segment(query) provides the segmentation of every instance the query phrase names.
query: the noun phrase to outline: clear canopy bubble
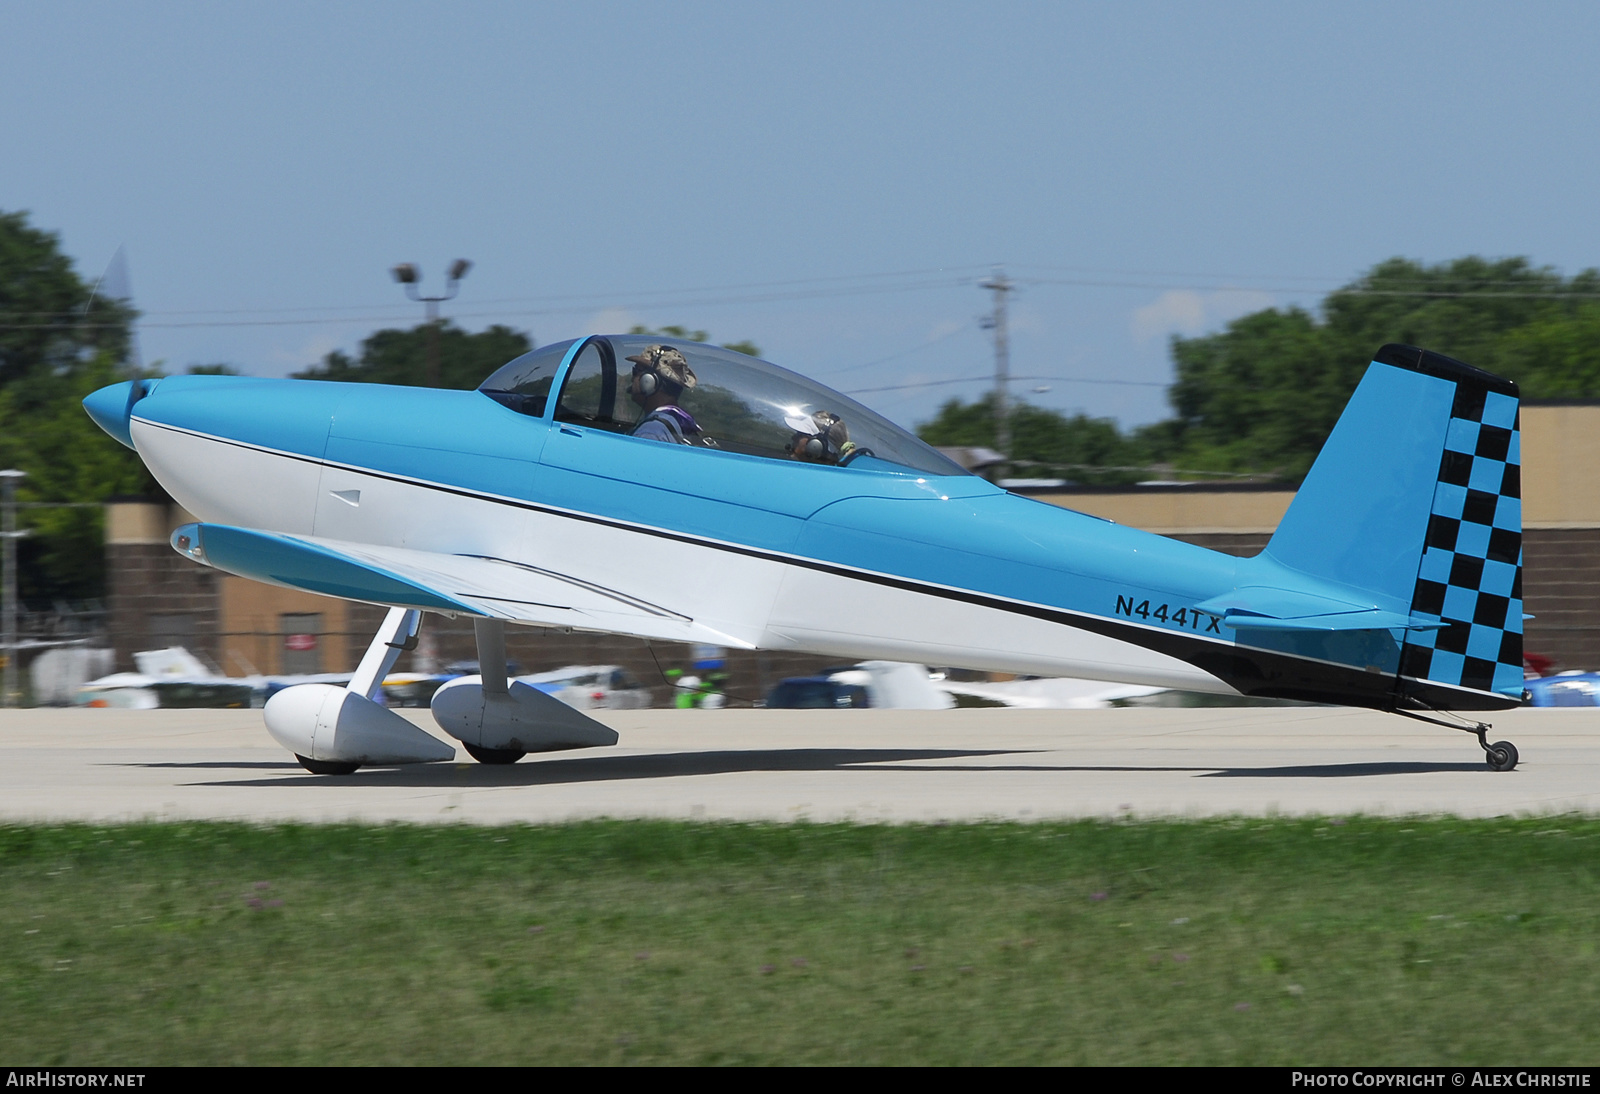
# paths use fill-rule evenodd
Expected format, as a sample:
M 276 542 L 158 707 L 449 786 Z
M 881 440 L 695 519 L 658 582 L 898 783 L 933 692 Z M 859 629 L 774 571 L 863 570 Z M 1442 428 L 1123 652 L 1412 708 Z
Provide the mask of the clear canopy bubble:
M 656 384 L 666 388 L 672 404 L 687 414 L 686 443 L 753 456 L 886 471 L 910 471 L 934 475 L 964 475 L 968 472 L 907 431 L 851 399 L 805 377 L 762 360 L 720 347 L 658 336 L 591 336 L 572 359 L 553 412 L 557 421 L 626 434 L 632 432 L 646 414 L 634 375 L 651 371 L 650 361 L 672 362 L 658 370 Z M 479 389 L 520 412 L 544 417 L 559 369 L 574 341 L 549 345 L 513 360 L 486 379 Z M 675 356 L 662 350 L 676 350 L 689 369 L 685 377 Z

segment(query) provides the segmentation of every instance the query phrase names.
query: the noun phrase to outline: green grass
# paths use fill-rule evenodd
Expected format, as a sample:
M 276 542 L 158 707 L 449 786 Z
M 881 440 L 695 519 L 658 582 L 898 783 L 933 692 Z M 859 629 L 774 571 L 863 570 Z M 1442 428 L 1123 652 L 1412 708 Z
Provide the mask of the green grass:
M 753 1063 L 1594 1064 L 1600 1057 L 1600 821 L 1580 818 L 1475 821 L 1348 819 L 896 827 L 605 822 L 523 829 L 209 825 L 0 827 L 0 1060 L 8 1064 L 423 1063 Z

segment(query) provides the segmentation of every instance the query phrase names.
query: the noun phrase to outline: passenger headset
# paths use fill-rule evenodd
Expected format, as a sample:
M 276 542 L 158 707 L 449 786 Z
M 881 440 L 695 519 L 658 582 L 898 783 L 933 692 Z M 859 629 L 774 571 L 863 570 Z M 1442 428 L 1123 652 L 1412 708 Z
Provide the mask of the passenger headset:
M 831 419 L 818 433 L 810 435 L 800 446 L 796 454 L 809 461 L 820 461 L 826 458 L 831 462 L 837 463 L 847 459 L 857 446 L 847 439 L 842 445 L 837 443 L 837 437 L 834 427 L 840 424 L 838 417 L 830 414 L 826 416 Z

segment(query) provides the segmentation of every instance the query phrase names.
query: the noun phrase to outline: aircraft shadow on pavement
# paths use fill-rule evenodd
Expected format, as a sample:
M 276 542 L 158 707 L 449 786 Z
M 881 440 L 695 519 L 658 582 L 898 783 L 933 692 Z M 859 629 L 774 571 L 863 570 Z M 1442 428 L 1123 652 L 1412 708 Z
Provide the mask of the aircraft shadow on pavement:
M 266 787 L 364 784 L 401 787 L 534 786 L 763 772 L 887 771 L 899 773 L 1176 773 L 1211 778 L 1349 778 L 1426 773 L 1489 772 L 1483 763 L 1400 761 L 1264 767 L 1219 768 L 1215 766 L 1000 764 L 910 764 L 916 762 L 1030 754 L 1034 750 L 842 749 L 755 749 L 654 754 L 593 755 L 540 759 L 504 766 L 479 764 L 472 761 L 364 769 L 351 776 L 313 776 L 291 763 L 236 762 L 160 763 L 137 766 L 169 768 L 294 770 L 288 778 L 227 780 L 194 785 Z
M 303 786 L 323 784 L 345 786 L 356 784 L 419 787 L 473 786 L 529 786 L 762 772 L 815 772 L 851 770 L 948 771 L 948 767 L 896 766 L 907 761 L 954 759 L 1016 754 L 1021 750 L 876 749 L 753 749 L 632 755 L 595 755 L 529 760 L 512 765 L 485 765 L 468 760 L 446 763 L 366 768 L 350 776 L 313 776 L 306 772 L 288 779 L 255 779 L 197 784 L 212 786 Z
M 249 769 L 274 770 L 303 770 L 298 763 L 292 760 L 285 761 L 216 761 L 125 763 L 110 764 L 102 766 L 133 767 L 152 769 Z
M 1496 774 L 1481 760 L 1477 762 L 1454 761 L 1448 762 L 1405 761 L 1369 762 L 1253 768 L 1237 768 L 1213 770 L 1201 777 L 1216 778 L 1263 777 L 1270 778 L 1343 778 L 1427 773 L 1464 772 Z

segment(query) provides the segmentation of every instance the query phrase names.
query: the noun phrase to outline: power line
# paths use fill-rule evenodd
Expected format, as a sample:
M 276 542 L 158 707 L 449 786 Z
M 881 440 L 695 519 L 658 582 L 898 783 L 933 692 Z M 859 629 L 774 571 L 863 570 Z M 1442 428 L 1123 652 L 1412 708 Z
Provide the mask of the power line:
M 1013 264 L 1012 269 L 1033 270 L 1075 274 L 1080 277 L 1117 278 L 1178 278 L 1222 282 L 1224 288 L 1240 282 L 1305 282 L 1338 285 L 1346 284 L 1355 285 L 1364 280 L 1328 275 L 1259 274 L 1213 273 L 1189 271 L 1163 271 L 1127 270 L 1028 264 Z M 1549 276 L 1560 278 L 1559 274 L 1546 276 L 1537 270 L 1530 269 L 1527 276 L 1519 278 L 1497 279 L 1462 278 L 1459 283 L 1466 286 L 1516 287 L 1549 280 Z M 1382 283 L 1397 287 L 1438 285 L 1439 278 L 1399 278 L 1383 276 Z M 1592 267 L 1571 278 L 1596 272 Z M 1198 287 L 1182 284 L 1174 287 Z
M 968 329 L 962 326 L 930 339 L 916 346 L 870 361 L 825 372 L 819 375 L 834 376 L 867 368 L 886 363 L 924 350 L 940 343 Z
M 824 298 L 884 294 L 934 288 L 946 289 L 970 283 L 970 279 L 962 279 L 778 293 L 752 293 L 722 297 L 645 300 L 627 297 L 595 297 L 574 305 L 456 313 L 458 318 L 514 319 L 545 315 L 568 315 L 614 308 L 686 309 Z M 142 329 L 167 329 L 345 325 L 356 323 L 403 321 L 404 316 L 388 314 L 317 318 L 220 320 L 164 322 L 138 320 Z M 45 322 L 41 323 L 0 323 L 0 330 L 70 330 L 119 329 L 124 325 L 115 323 Z
M 1044 461 L 1018 460 L 1019 465 L 1053 470 L 1109 472 L 1153 472 L 1171 475 L 1209 476 L 1248 479 L 1270 479 L 1274 473 L 1269 471 L 1234 472 L 1178 468 L 1159 465 L 1123 465 L 1061 464 Z
M 1080 275 L 1155 278 L 1181 278 L 1247 280 L 1264 279 L 1262 274 L 1230 274 L 1190 271 L 1164 271 L 1097 268 L 1024 263 L 1012 265 L 1012 269 L 1029 270 L 1039 270 Z M 1272 275 L 1275 279 L 1289 281 L 1335 282 L 1342 278 L 1329 275 Z
M 955 287 L 965 282 L 932 283 L 781 294 L 755 294 L 704 299 L 686 299 L 648 303 L 625 298 L 596 298 L 582 305 L 457 313 L 457 318 L 512 320 L 536 316 L 569 315 L 615 307 L 637 307 L 687 309 L 913 291 L 921 289 Z M 405 322 L 407 315 L 385 314 L 316 318 L 225 320 L 178 322 L 136 321 L 142 329 L 195 329 L 339 325 Z M 1341 289 L 1326 295 L 1437 299 L 1511 299 L 1600 300 L 1600 292 L 1507 292 Z M 1268 286 L 1238 286 L 1150 285 L 1114 282 L 1022 279 L 1018 284 L 1158 290 L 1261 292 L 1281 293 L 1298 290 Z M 124 329 L 123 323 L 50 322 L 0 323 L 2 331 L 40 330 L 83 331 Z
M 1146 289 L 1189 289 L 1211 291 L 1303 291 L 1305 286 L 1286 284 L 1293 282 L 1330 285 L 1329 292 L 1385 293 L 1450 296 L 1463 294 L 1486 295 L 1482 290 L 1493 287 L 1515 289 L 1511 296 L 1597 297 L 1600 293 L 1554 290 L 1529 291 L 1518 289 L 1539 278 L 1536 272 L 1524 279 L 1466 280 L 1460 290 L 1439 290 L 1434 279 L 1384 279 L 1387 289 L 1363 288 L 1334 275 L 1251 274 L 1115 269 L 1022 263 L 1013 269 L 1078 275 L 1070 278 L 1025 277 L 1027 283 Z M 751 290 L 833 285 L 846 294 L 854 290 L 845 283 L 862 282 L 857 288 L 871 288 L 874 281 L 942 276 L 930 285 L 886 286 L 887 291 L 921 287 L 949 287 L 969 283 L 983 274 L 984 266 L 956 265 L 905 270 L 759 282 L 745 282 L 670 289 L 641 290 L 610 296 L 593 293 L 544 294 L 483 300 L 482 305 L 567 305 L 580 308 L 594 304 L 645 303 L 660 297 L 673 304 L 675 298 L 697 294 L 736 292 L 740 300 Z M 165 309 L 142 312 L 142 316 L 255 316 L 371 310 L 370 304 L 260 308 L 206 309 Z M 82 316 L 83 308 L 68 311 L 0 312 L 0 319 L 46 320 Z M 369 316 L 354 316 L 351 320 L 369 321 Z
M 1374 296 L 1418 298 L 1563 299 L 1575 300 L 1600 299 L 1600 292 L 1569 290 L 1525 291 L 1480 291 L 1471 287 L 1455 290 L 1391 289 L 1347 287 L 1328 290 L 1326 296 Z M 1206 285 L 1184 284 L 1154 284 L 1142 282 L 1079 279 L 1025 278 L 1022 283 L 1032 285 L 1058 285 L 1080 287 L 1175 291 L 1289 293 L 1306 291 L 1302 288 L 1279 285 L 1261 285 L 1220 284 Z
M 571 303 L 459 312 L 457 318 L 512 320 L 536 316 L 569 315 L 612 308 L 689 309 L 955 288 L 974 283 L 973 277 L 943 278 L 889 284 L 862 284 L 788 292 L 747 292 L 718 296 L 696 296 L 697 290 L 605 296 L 513 298 L 483 304 L 567 300 Z M 138 318 L 133 321 L 143 329 L 198 329 L 293 326 L 320 326 L 404 322 L 409 316 L 397 310 L 338 315 L 306 314 L 345 311 L 361 307 L 354 305 L 325 308 L 150 312 L 143 315 L 298 315 L 292 318 L 170 320 Z M 1425 299 L 1536 299 L 1578 301 L 1600 299 L 1600 292 L 1569 290 L 1520 291 L 1486 290 L 1471 286 L 1460 289 L 1422 289 L 1341 287 L 1326 291 L 1328 297 L 1363 296 Z M 1155 291 L 1298 293 L 1305 287 L 1276 284 L 1232 284 L 1156 283 L 1095 278 L 1036 278 L 1019 278 L 1014 284 Z M 124 329 L 126 323 L 82 321 L 80 313 L 18 313 L 0 313 L 0 324 L 0 331 L 65 330 L 83 331 Z
M 857 275 L 631 292 L 620 294 L 560 294 L 502 298 L 480 302 L 479 310 L 458 313 L 458 318 L 511 321 L 537 316 L 567 315 L 612 308 L 686 309 L 946 289 L 978 283 L 978 267 L 953 266 Z M 1071 267 L 1023 266 L 1024 270 L 1083 272 L 1079 277 L 1033 276 L 1012 280 L 1012 284 L 1153 291 L 1303 293 L 1309 286 L 1288 281 L 1335 283 L 1335 278 L 1297 275 L 1232 279 L 1230 275 L 1143 271 L 1104 271 Z M 143 329 L 203 329 L 212 328 L 346 325 L 404 322 L 409 316 L 387 306 L 339 305 L 272 309 L 194 309 L 145 312 L 133 322 Z M 1336 286 L 1324 291 L 1328 297 L 1361 296 L 1427 299 L 1514 299 L 1578 301 L 1600 299 L 1600 291 L 1517 288 L 1527 281 L 1502 280 L 1465 282 L 1460 289 L 1434 287 L 1438 282 L 1409 280 L 1364 287 L 1359 284 Z M 0 331 L 123 329 L 123 322 L 87 322 L 82 309 L 69 312 L 0 312 Z M 917 351 L 913 348 L 881 359 L 880 363 Z M 1188 278 L 1184 281 L 1157 281 L 1166 278 Z
M 826 277 L 637 291 L 618 294 L 572 293 L 496 298 L 480 301 L 481 305 L 529 305 L 558 306 L 564 303 L 575 310 L 631 304 L 644 306 L 662 298 L 662 306 L 671 306 L 680 298 L 706 293 L 737 293 L 731 300 L 740 301 L 753 290 L 814 286 L 811 290 L 795 294 L 793 298 L 806 298 L 818 294 L 849 294 L 857 291 L 886 292 L 925 287 L 957 287 L 979 277 L 983 266 L 952 266 L 866 274 L 834 275 Z M 374 309 L 371 304 L 355 304 L 280 308 L 155 310 L 141 312 L 141 316 L 260 316 Z M 81 309 L 70 311 L 44 312 L 0 312 L 0 319 L 22 319 L 45 320 L 81 316 Z M 871 283 L 891 279 L 922 279 L 905 285 L 876 285 Z M 763 294 L 773 299 L 789 298 L 789 294 Z M 853 287 L 841 283 L 864 282 Z
M 1160 381 L 1137 381 L 1082 377 L 1054 376 L 1014 376 L 1009 378 L 1018 381 L 1045 381 L 1102 385 L 1152 387 L 1169 387 L 1168 383 Z M 853 395 L 914 389 L 968 383 L 990 383 L 990 378 L 981 376 L 925 381 L 861 389 L 844 390 L 842 394 Z

